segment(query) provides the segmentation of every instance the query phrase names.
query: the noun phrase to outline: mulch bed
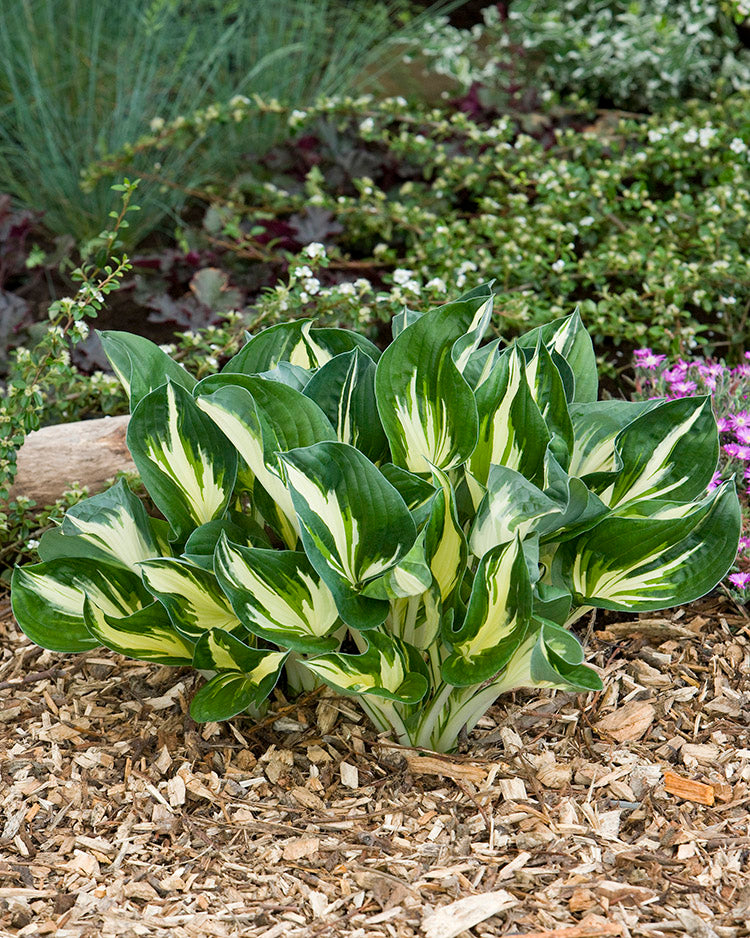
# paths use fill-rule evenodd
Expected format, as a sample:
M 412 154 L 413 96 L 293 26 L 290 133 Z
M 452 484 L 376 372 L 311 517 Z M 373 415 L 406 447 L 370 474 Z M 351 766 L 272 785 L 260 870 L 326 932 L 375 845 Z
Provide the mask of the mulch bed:
M 589 623 L 587 644 L 606 680 L 601 694 L 520 693 L 501 699 L 454 757 L 405 750 L 375 735 L 352 701 L 317 693 L 290 703 L 279 697 L 260 725 L 246 719 L 198 726 L 186 714 L 195 674 L 134 662 L 102 650 L 75 657 L 52 654 L 30 645 L 13 624 L 7 600 L 0 599 L 0 932 L 1 936 L 198 936 L 398 938 L 452 938 L 470 927 L 474 936 L 520 935 L 544 938 L 687 935 L 697 938 L 741 938 L 750 933 L 750 619 L 714 598 L 673 613 L 620 621 L 613 615 Z

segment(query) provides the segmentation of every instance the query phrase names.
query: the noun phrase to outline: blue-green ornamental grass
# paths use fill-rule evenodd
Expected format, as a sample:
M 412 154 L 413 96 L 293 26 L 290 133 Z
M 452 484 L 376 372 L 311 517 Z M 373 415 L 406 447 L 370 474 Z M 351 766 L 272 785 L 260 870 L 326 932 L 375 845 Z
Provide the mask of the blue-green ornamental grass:
M 577 312 L 526 334 L 510 346 L 482 342 L 492 319 L 492 286 L 485 285 L 425 314 L 406 309 L 392 320 L 393 341 L 383 353 L 354 332 L 294 320 L 257 333 L 220 372 L 198 381 L 146 339 L 114 331 L 101 335 L 111 363 L 131 398 L 128 443 L 144 484 L 163 518 L 149 517 L 141 501 L 122 483 L 73 507 L 38 546 L 42 562 L 15 569 L 12 587 L 13 610 L 24 632 L 39 645 L 59 652 L 80 652 L 103 645 L 131 657 L 169 665 L 191 665 L 209 676 L 190 704 L 195 720 L 222 720 L 262 706 L 283 672 L 292 691 L 322 683 L 356 697 L 377 728 L 410 745 L 450 751 L 501 693 L 527 686 L 589 692 L 603 685 L 569 626 L 591 608 L 644 612 L 691 601 L 711 590 L 733 564 L 739 536 L 740 510 L 732 482 L 706 492 L 717 464 L 719 441 L 709 397 L 648 401 L 599 401 L 593 346 Z

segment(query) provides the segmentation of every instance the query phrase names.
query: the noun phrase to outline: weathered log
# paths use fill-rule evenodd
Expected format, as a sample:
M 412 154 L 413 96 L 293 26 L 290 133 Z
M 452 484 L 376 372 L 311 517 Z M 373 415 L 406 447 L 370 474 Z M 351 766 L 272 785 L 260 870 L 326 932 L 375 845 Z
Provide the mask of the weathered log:
M 39 505 L 52 504 L 74 482 L 87 487 L 92 495 L 120 470 L 135 470 L 125 439 L 129 415 L 124 415 L 49 426 L 29 434 L 17 454 L 17 475 L 10 492 L 11 499 L 23 496 L 32 499 Z

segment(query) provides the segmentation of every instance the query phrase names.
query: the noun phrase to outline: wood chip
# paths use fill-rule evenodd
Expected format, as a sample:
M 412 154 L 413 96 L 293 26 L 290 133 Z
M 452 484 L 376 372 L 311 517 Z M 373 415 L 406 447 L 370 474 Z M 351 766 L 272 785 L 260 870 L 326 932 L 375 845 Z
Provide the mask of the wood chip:
M 681 777 L 667 770 L 664 774 L 663 782 L 665 790 L 681 799 L 705 805 L 712 806 L 715 800 L 715 792 L 713 786 Z
M 610 736 L 619 742 L 626 742 L 638 740 L 647 732 L 655 718 L 656 712 L 654 707 L 646 702 L 631 701 L 623 705 L 594 724 L 594 728 L 599 732 Z
M 454 761 L 447 758 L 419 755 L 407 751 L 405 755 L 409 771 L 413 774 L 429 774 L 457 780 L 466 780 L 478 785 L 484 782 L 488 771 L 482 766 Z
M 179 938 L 416 938 L 464 933 L 532 938 L 743 938 L 750 915 L 750 812 L 750 749 L 746 719 L 750 689 L 750 640 L 745 619 L 710 598 L 688 607 L 676 621 L 700 624 L 699 634 L 623 642 L 587 641 L 587 656 L 604 676 L 605 691 L 589 697 L 536 688 L 500 697 L 457 756 L 418 752 L 385 740 L 356 710 L 356 703 L 321 692 L 287 700 L 281 684 L 265 716 L 193 726 L 174 683 L 193 691 L 193 676 L 103 651 L 71 657 L 37 649 L 14 626 L 7 601 L 0 595 L 0 710 L 19 710 L 15 719 L 0 723 L 0 931 L 20 938 L 166 936 Z M 622 742 L 595 724 L 614 718 L 615 732 L 645 704 L 649 725 L 636 741 L 632 724 Z M 714 808 L 683 798 L 685 784 L 713 788 Z M 670 792 L 670 776 L 684 775 L 679 798 Z M 652 699 L 643 699 L 644 682 L 652 684 Z M 620 617 L 601 612 L 600 625 Z M 670 678 L 659 687 L 655 671 Z M 157 711 L 143 700 L 164 702 Z
M 505 889 L 466 897 L 438 909 L 423 919 L 421 927 L 428 938 L 452 938 L 506 909 L 516 904 L 516 899 Z
M 340 762 L 340 773 L 342 785 L 348 788 L 355 789 L 359 788 L 359 775 L 357 767 L 347 762 Z

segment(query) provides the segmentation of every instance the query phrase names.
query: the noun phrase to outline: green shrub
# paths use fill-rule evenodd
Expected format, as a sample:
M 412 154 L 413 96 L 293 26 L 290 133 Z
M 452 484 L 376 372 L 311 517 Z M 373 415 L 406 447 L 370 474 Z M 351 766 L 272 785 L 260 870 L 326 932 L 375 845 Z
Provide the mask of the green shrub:
M 28 207 L 42 211 L 47 229 L 83 241 L 96 234 L 110 206 L 109 185 L 99 185 L 85 195 L 80 190 L 81 171 L 91 162 L 119 149 L 152 127 L 156 128 L 216 99 L 243 101 L 258 93 L 301 107 L 321 94 L 334 94 L 373 79 L 388 60 L 398 2 L 346 4 L 340 0 L 262 0 L 204 3 L 198 13 L 192 3 L 167 0 L 6 0 L 0 6 L 0 187 Z M 261 154 L 285 127 L 274 114 L 268 114 L 241 128 L 225 127 L 220 135 L 211 133 L 196 156 L 195 147 L 179 152 L 169 149 L 136 166 L 135 174 L 143 179 L 143 215 L 131 230 L 131 244 L 142 238 L 166 216 L 173 216 L 184 200 L 184 190 L 231 176 L 248 153 Z M 167 174 L 184 188 L 163 187 L 151 178 L 156 173 Z
M 492 314 L 492 291 L 485 285 L 423 315 L 406 308 L 392 323 L 394 340 L 382 354 L 359 334 L 296 320 L 258 332 L 223 369 L 199 382 L 146 339 L 115 332 L 103 334 L 105 349 L 132 402 L 128 444 L 148 493 L 165 520 L 150 516 L 123 483 L 70 509 L 59 530 L 46 533 L 39 546 L 42 563 L 17 569 L 13 578 L 12 609 L 30 639 L 57 652 L 79 652 L 102 645 L 132 657 L 168 665 L 193 665 L 209 678 L 191 702 L 195 720 L 221 720 L 262 705 L 283 671 L 293 691 L 322 681 L 357 698 L 378 729 L 392 731 L 402 743 L 450 751 L 463 727 L 470 729 L 500 693 L 519 687 L 553 687 L 585 691 L 602 687 L 568 626 L 592 607 L 629 611 L 652 610 L 692 600 L 714 587 L 735 559 L 740 523 L 737 497 L 731 483 L 705 494 L 717 463 L 718 436 L 709 398 L 637 403 L 598 400 L 594 350 L 577 314 L 551 323 L 502 350 L 497 340 L 482 345 Z
M 446 18 L 424 24 L 423 36 L 413 41 L 415 53 L 425 58 L 427 67 L 453 79 L 466 90 L 479 82 L 481 99 L 497 104 L 518 99 L 524 91 L 536 90 L 548 102 L 557 96 L 575 96 L 605 107 L 616 107 L 631 111 L 653 111 L 690 97 L 708 99 L 716 93 L 729 93 L 750 86 L 750 52 L 740 44 L 729 5 L 717 0 L 552 0 L 512 0 L 506 20 L 495 4 L 483 10 L 483 23 L 468 31 L 452 28 Z
M 470 278 L 495 278 L 504 332 L 534 327 L 578 304 L 598 347 L 612 366 L 626 366 L 631 348 L 644 344 L 667 353 L 687 352 L 698 343 L 735 359 L 749 343 L 745 309 L 750 299 L 748 219 L 750 215 L 750 97 L 737 95 L 719 104 L 683 108 L 644 120 L 604 120 L 585 129 L 563 129 L 535 140 L 506 118 L 482 126 L 461 113 L 423 110 L 394 98 L 377 104 L 371 99 L 326 100 L 289 118 L 296 131 L 318 135 L 318 159 L 302 183 L 262 173 L 243 174 L 222 198 L 217 192 L 206 216 L 206 228 L 223 232 L 222 243 L 238 251 L 237 274 L 259 250 L 258 234 L 275 221 L 316 216 L 322 220 L 321 240 L 341 273 L 320 280 L 318 292 L 279 288 L 274 296 L 287 307 L 272 307 L 275 315 L 302 314 L 313 303 L 346 321 L 387 320 L 404 303 L 442 301 L 449 283 L 461 286 Z M 158 146 L 190 146 L 207 121 L 203 111 L 195 121 L 139 142 L 145 153 Z M 341 173 L 345 165 L 368 166 L 368 175 Z M 127 170 L 126 158 L 107 163 L 107 172 Z M 292 266 L 309 266 L 310 259 L 303 250 Z M 268 106 L 253 101 L 246 113 Z M 219 110 L 218 121 L 227 120 L 227 109 Z

